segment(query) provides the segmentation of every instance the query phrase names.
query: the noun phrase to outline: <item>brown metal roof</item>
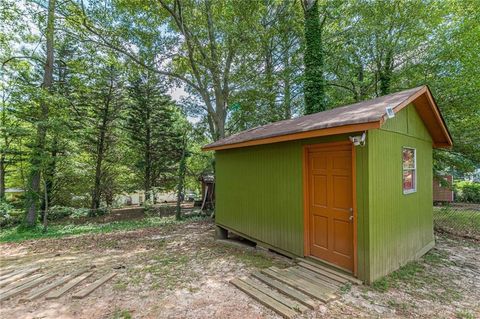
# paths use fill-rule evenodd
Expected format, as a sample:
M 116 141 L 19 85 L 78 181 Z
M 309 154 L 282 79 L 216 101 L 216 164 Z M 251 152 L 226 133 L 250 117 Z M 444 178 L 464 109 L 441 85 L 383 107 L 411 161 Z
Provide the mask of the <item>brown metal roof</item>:
M 417 108 L 421 107 L 423 112 L 419 113 L 439 147 L 449 147 L 452 143 L 448 131 L 429 90 L 425 85 L 411 89 L 387 95 L 373 99 L 296 118 L 280 121 L 243 131 L 204 146 L 203 150 L 216 150 L 264 144 L 311 137 L 339 134 L 360 131 L 375 128 L 379 128 L 386 118 L 386 107 L 391 107 L 396 112 L 413 102 Z M 436 120 L 432 123 L 423 117 L 437 116 Z M 440 133 L 432 134 L 436 126 L 440 126 Z M 420 102 L 427 102 L 430 107 L 423 105 L 426 103 L 414 103 L 418 98 Z M 431 110 L 424 110 L 425 107 Z

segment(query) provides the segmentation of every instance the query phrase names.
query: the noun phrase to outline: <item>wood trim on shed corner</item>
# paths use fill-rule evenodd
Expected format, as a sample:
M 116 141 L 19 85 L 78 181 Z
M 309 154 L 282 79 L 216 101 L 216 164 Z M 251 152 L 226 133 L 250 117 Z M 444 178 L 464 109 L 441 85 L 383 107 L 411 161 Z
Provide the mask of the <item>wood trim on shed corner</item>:
M 372 122 L 346 125 L 304 132 L 295 133 L 286 135 L 265 138 L 237 143 L 210 147 L 203 147 L 202 151 L 219 150 L 237 148 L 281 142 L 317 137 L 349 133 L 368 130 L 373 129 L 380 128 L 381 124 L 381 121 L 374 121 Z
M 357 196 L 356 173 L 357 173 L 356 166 L 356 156 L 355 147 L 351 141 L 337 141 L 337 142 L 309 144 L 303 146 L 302 150 L 303 188 L 303 204 L 304 208 L 303 212 L 304 222 L 304 257 L 310 256 L 310 230 L 309 207 L 308 198 L 309 200 L 308 169 L 308 152 L 310 148 L 326 146 L 351 145 L 352 159 L 352 189 L 353 223 L 353 235 L 352 233 L 353 241 L 353 276 L 358 277 L 358 258 L 357 254 L 358 250 L 357 247 L 358 242 L 357 237 L 358 218 L 357 209 L 357 201 L 356 194 Z
M 357 244 L 358 240 L 357 235 L 358 217 L 357 210 L 357 192 L 356 187 L 357 189 L 356 180 L 357 180 L 356 175 L 357 172 L 356 167 L 356 148 L 352 143 L 352 194 L 353 200 L 352 198 L 353 218 L 353 257 L 354 261 L 353 270 L 353 276 L 356 277 L 358 276 L 357 259 Z
M 310 256 L 310 234 L 309 227 L 310 229 L 309 214 L 309 209 L 308 200 L 309 196 L 308 177 L 308 167 L 307 163 L 308 159 L 308 152 L 310 145 L 304 145 L 302 149 L 303 156 L 302 159 L 302 165 L 303 173 L 302 171 L 303 179 L 303 216 L 304 220 L 303 224 L 304 228 L 304 249 L 303 256 Z

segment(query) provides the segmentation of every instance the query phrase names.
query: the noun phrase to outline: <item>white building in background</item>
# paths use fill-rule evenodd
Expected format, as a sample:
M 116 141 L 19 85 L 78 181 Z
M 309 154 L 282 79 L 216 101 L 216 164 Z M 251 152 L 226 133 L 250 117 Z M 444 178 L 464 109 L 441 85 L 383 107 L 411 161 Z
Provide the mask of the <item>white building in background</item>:
M 118 206 L 140 206 L 144 204 L 145 200 L 145 191 L 137 191 L 135 192 L 121 194 L 116 196 L 115 201 Z M 155 193 L 155 203 L 162 203 L 175 202 L 177 198 L 175 192 L 164 192 L 160 193 Z

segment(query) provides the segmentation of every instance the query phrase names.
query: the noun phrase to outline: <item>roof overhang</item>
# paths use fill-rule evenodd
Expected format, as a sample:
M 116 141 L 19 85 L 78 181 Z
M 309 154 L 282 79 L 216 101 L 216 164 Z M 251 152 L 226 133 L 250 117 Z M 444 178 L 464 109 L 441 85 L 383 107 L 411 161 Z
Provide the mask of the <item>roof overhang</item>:
M 417 112 L 424 123 L 432 138 L 434 148 L 450 148 L 453 144 L 452 139 L 444 120 L 432 95 L 428 87 L 424 85 L 422 88 L 394 107 L 393 110 L 396 113 L 400 111 L 405 107 L 411 104 L 415 106 Z M 202 151 L 222 150 L 274 143 L 310 138 L 350 133 L 380 128 L 387 118 L 386 113 L 382 117 L 375 121 L 337 126 L 308 131 L 299 132 L 263 138 L 255 139 L 234 143 L 215 145 L 210 144 L 203 147 Z
M 201 149 L 205 151 L 214 150 L 220 150 L 236 148 L 266 144 L 296 140 L 310 138 L 325 136 L 342 134 L 367 130 L 381 127 L 381 121 L 375 121 L 373 122 L 347 125 L 316 130 L 296 133 L 254 140 L 218 146 L 208 147 L 208 145 Z

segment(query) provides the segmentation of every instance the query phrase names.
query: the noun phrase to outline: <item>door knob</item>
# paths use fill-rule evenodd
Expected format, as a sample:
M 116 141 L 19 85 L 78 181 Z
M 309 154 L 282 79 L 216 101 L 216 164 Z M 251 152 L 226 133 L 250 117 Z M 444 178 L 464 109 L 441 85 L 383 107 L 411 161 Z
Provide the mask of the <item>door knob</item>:
M 353 221 L 354 216 L 352 214 L 349 218 L 350 221 Z

